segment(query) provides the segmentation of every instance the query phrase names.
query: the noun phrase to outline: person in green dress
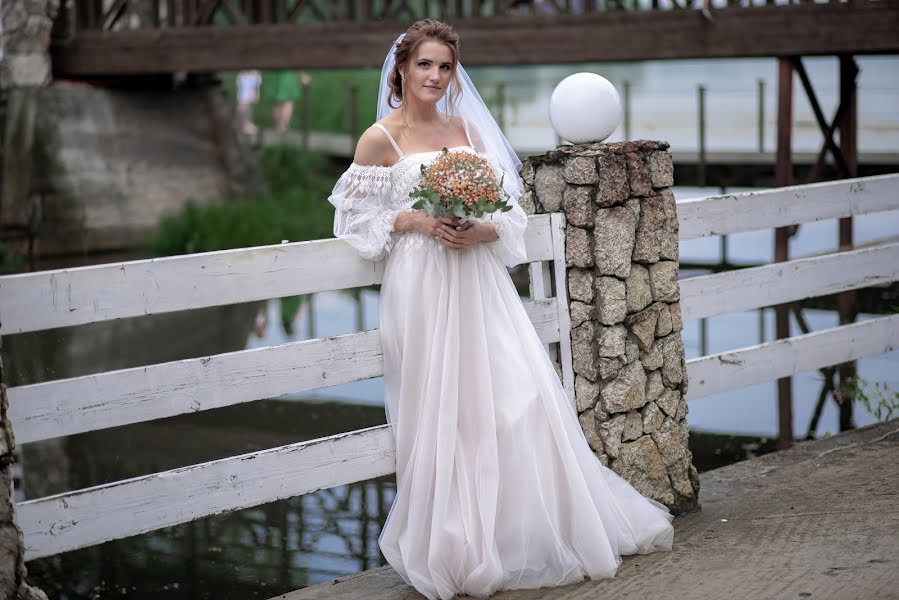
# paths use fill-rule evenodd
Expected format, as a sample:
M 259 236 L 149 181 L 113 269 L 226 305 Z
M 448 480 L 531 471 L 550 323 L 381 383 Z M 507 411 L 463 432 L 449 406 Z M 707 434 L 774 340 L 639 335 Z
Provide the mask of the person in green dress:
M 296 72 L 292 70 L 277 70 L 268 72 L 263 78 L 262 89 L 262 97 L 272 103 L 272 115 L 276 132 L 279 136 L 283 136 L 289 128 L 295 102 L 299 99 L 301 92 L 301 84 L 308 85 L 310 78 L 304 71 Z

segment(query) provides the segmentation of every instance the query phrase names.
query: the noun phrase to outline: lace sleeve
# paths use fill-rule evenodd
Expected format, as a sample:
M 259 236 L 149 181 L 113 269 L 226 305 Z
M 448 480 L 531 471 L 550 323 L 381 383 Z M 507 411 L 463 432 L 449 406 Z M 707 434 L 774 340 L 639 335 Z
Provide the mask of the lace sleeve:
M 390 210 L 390 169 L 386 167 L 360 165 L 353 163 L 337 182 L 328 200 L 335 207 L 334 226 L 334 235 L 352 245 L 364 259 L 379 260 L 385 257 L 393 246 L 394 240 L 391 235 L 396 217 L 402 210 Z
M 522 192 L 519 173 L 505 173 L 492 161 L 476 128 L 463 120 L 470 141 L 477 152 L 484 154 L 493 166 L 497 177 L 504 177 L 504 188 L 509 197 L 508 202 L 513 206 L 511 211 L 490 213 L 480 219 L 493 224 L 500 239 L 488 243 L 505 266 L 510 267 L 526 262 L 527 258 L 524 240 L 524 235 L 528 222 L 526 214 L 519 204 L 518 200 Z

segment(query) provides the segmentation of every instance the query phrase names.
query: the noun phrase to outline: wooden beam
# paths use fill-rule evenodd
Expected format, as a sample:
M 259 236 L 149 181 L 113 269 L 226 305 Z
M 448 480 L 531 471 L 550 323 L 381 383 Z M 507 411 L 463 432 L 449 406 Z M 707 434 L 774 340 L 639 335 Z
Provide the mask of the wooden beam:
M 465 65 L 512 65 L 697 58 L 890 53 L 899 53 L 899 0 L 886 0 L 879 2 L 717 9 L 713 23 L 703 18 L 698 10 L 611 12 L 545 17 L 518 16 L 452 20 L 461 37 Z M 216 26 L 111 32 L 81 31 L 69 42 L 52 46 L 54 75 L 63 77 L 255 68 L 336 68 L 379 67 L 389 44 L 408 23 L 385 20 L 365 23 L 335 22 L 301 25 Z

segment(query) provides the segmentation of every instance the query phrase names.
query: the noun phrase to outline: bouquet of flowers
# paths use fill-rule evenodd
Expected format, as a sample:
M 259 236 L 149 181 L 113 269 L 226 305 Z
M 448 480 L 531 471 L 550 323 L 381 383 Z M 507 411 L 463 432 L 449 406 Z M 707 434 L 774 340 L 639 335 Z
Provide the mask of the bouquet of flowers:
M 470 215 L 480 217 L 488 213 L 511 211 L 512 206 L 508 203 L 502 180 L 498 181 L 489 162 L 482 155 L 466 152 L 449 152 L 447 148 L 443 148 L 442 152 L 430 165 L 421 165 L 421 177 L 417 187 L 410 192 L 410 198 L 418 198 L 411 208 L 422 209 L 433 218 L 452 215 L 460 218 Z

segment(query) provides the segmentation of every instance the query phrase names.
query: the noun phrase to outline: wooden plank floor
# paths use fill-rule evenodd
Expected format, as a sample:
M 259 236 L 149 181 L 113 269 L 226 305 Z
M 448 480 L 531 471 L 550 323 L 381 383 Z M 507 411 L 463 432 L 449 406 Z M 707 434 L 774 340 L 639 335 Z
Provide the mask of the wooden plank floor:
M 899 599 L 899 421 L 895 420 L 818 441 L 802 443 L 793 448 L 705 473 L 701 477 L 701 511 L 675 519 L 675 544 L 673 552 L 625 558 L 616 578 L 582 583 L 561 588 L 502 592 L 492 597 L 498 600 L 557 600 L 673 598 L 679 599 L 761 598 Z M 280 600 L 418 600 L 424 597 L 408 586 L 387 566 L 276 597 Z

